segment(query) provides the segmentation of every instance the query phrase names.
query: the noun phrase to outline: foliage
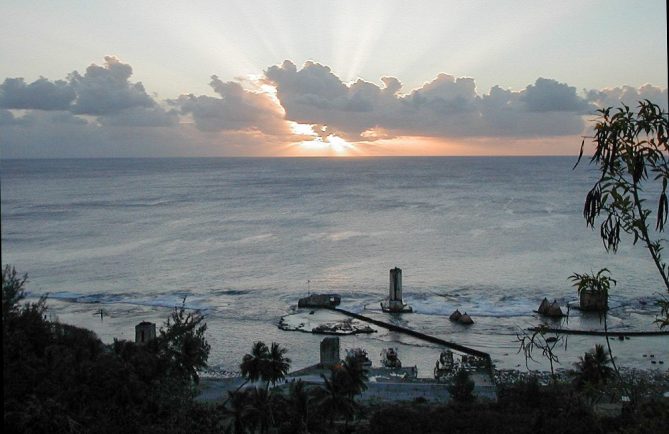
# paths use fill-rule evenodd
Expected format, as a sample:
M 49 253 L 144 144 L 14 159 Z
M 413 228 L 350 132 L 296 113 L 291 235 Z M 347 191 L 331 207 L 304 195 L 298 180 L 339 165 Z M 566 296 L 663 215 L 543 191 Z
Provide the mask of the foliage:
M 207 367 L 207 361 L 210 350 L 210 346 L 205 339 L 205 334 L 207 326 L 204 322 L 204 316 L 198 312 L 186 311 L 185 305 L 186 299 L 184 298 L 181 307 L 175 307 L 164 327 L 160 328 L 160 335 L 154 344 L 158 347 L 158 355 L 167 361 L 170 368 L 170 375 L 194 381 L 197 385 L 199 381 L 197 370 Z
M 367 370 L 362 363 L 354 359 L 348 359 L 347 359 L 333 367 L 332 373 L 334 379 L 348 396 L 353 399 L 357 395 L 367 390 L 367 383 L 368 379 L 367 374 Z
M 569 278 L 573 282 L 573 286 L 576 287 L 579 295 L 584 291 L 590 291 L 596 293 L 603 293 L 607 298 L 609 294 L 609 289 L 617 284 L 616 280 L 610 277 L 610 273 L 607 268 L 603 268 L 596 273 L 591 274 L 585 273 L 581 274 L 577 273 L 572 274 Z
M 283 348 L 277 343 L 273 342 L 269 349 L 264 342 L 258 341 L 253 344 L 251 352 L 244 355 L 240 366 L 240 371 L 243 377 L 248 381 L 254 382 L 260 380 L 266 383 L 266 389 L 270 384 L 274 385 L 279 381 L 284 379 L 290 367 L 291 360 L 285 356 L 287 349 Z
M 611 359 L 605 350 L 603 345 L 597 344 L 593 350 L 586 352 L 584 356 L 579 358 L 579 362 L 574 363 L 577 370 L 576 383 L 579 388 L 589 386 L 597 386 L 605 383 L 614 375 L 614 370 L 609 366 Z
M 313 388 L 309 388 L 302 380 L 290 382 L 288 393 L 283 399 L 285 414 L 287 417 L 282 431 L 294 433 L 304 433 L 313 432 L 317 427 L 317 417 L 312 417 L 313 414 L 317 416 L 316 397 Z
M 276 407 L 276 398 L 270 391 L 264 388 L 255 387 L 246 391 L 247 401 L 246 407 L 247 425 L 254 433 L 256 428 L 262 433 L 266 433 L 270 426 L 274 426 L 273 413 L 273 408 Z
M 572 399 L 560 390 L 545 389 L 541 391 L 542 397 L 541 401 L 551 405 L 539 408 L 525 405 L 502 395 L 497 403 L 474 403 L 464 406 L 408 405 L 404 404 L 381 407 L 371 415 L 368 433 L 373 434 L 400 434 L 495 433 L 533 434 L 540 433 L 588 433 L 599 432 L 596 419 L 592 415 L 579 401 Z
M 19 302 L 25 298 L 24 286 L 27 281 L 27 273 L 20 277 L 17 277 L 17 273 L 14 267 L 7 265 L 2 271 L 2 320 L 4 325 L 11 315 L 15 315 L 19 307 Z
M 246 410 L 247 402 L 247 391 L 239 390 L 234 392 L 228 392 L 229 395 L 226 404 L 220 407 L 226 426 L 225 432 L 231 434 L 242 434 L 246 433 L 246 426 L 248 418 Z
M 181 312 L 167 323 L 162 336 L 149 345 L 139 346 L 127 341 L 116 341 L 110 345 L 103 344 L 93 332 L 82 328 L 46 321 L 45 316 L 46 303 L 43 298 L 36 303 L 21 303 L 26 276 L 17 279 L 15 269 L 6 267 L 2 277 L 3 301 L 3 426 L 11 432 L 163 432 L 184 431 L 211 432 L 216 430 L 216 421 L 210 409 L 193 401 L 190 381 L 192 373 L 191 368 L 206 361 L 206 351 L 196 364 L 190 365 L 178 351 L 188 347 L 189 332 L 195 337 L 200 323 L 196 315 L 189 318 Z M 193 419 L 192 414 L 202 415 L 199 419 Z M 200 348 L 208 348 L 205 340 Z M 189 349 L 186 354 L 194 354 Z
M 547 336 L 548 332 L 548 326 L 541 324 L 531 335 L 523 331 L 515 336 L 519 344 L 518 354 L 523 351 L 525 357 L 526 367 L 529 371 L 529 360 L 536 361 L 533 356 L 534 350 L 540 350 L 542 355 L 549 361 L 552 379 L 555 380 L 554 363 L 560 363 L 557 354 L 553 351 L 557 345 L 562 342 L 563 337 L 556 333 L 551 336 Z
M 339 416 L 344 417 L 347 424 L 359 409 L 359 407 L 355 401 L 355 396 L 360 394 L 367 389 L 367 371 L 361 361 L 353 357 L 345 360 L 333 366 L 331 369 L 329 378 L 324 375 L 321 375 L 324 381 L 323 388 L 317 390 L 317 398 L 318 406 L 323 414 L 329 418 L 331 426 L 333 424 L 334 418 Z
M 597 165 L 600 176 L 586 196 L 583 214 L 588 226 L 593 228 L 598 217 L 602 216 L 600 227 L 600 236 L 607 251 L 617 252 L 621 239 L 621 231 L 633 236 L 633 245 L 640 241 L 647 248 L 667 290 L 669 293 L 669 268 L 660 255 L 667 240 L 655 238 L 651 224 L 652 210 L 646 197 L 655 189 L 655 230 L 657 234 L 663 233 L 669 214 L 669 203 L 666 192 L 669 176 L 668 151 L 669 115 L 658 106 L 647 100 L 639 103 L 638 111 L 634 112 L 626 105 L 616 109 L 610 107 L 599 110 L 599 117 L 594 129 L 595 133 L 592 139 L 596 149 L 589 163 Z M 663 327 L 669 324 L 669 299 L 664 297 L 659 302 L 662 317 L 656 321 Z M 576 166 L 580 163 L 585 143 L 584 139 Z
M 452 384 L 448 386 L 448 390 L 453 399 L 456 403 L 468 403 L 474 401 L 475 399 L 473 392 L 475 385 L 474 381 L 472 381 L 469 374 L 466 370 L 461 368 L 455 375 Z

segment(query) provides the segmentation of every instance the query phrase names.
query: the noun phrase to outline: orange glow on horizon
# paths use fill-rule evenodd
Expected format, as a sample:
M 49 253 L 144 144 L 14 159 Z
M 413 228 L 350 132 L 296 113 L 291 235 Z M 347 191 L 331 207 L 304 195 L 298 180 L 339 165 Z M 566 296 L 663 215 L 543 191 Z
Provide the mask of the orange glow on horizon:
M 473 138 L 449 139 L 414 136 L 401 136 L 390 139 L 385 139 L 370 141 L 349 142 L 335 135 L 330 135 L 325 138 L 316 137 L 312 140 L 304 140 L 288 146 L 285 156 L 326 157 L 345 157 L 358 156 L 362 157 L 401 156 L 538 156 L 566 155 L 570 156 L 578 154 L 581 138 L 577 136 L 523 139 L 509 138 Z

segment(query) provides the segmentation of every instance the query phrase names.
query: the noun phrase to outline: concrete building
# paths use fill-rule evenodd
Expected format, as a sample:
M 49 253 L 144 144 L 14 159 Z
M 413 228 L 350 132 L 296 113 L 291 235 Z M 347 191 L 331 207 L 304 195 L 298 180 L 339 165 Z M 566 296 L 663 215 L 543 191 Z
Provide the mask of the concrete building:
M 340 362 L 340 344 L 339 337 L 326 337 L 321 341 L 320 346 L 320 365 L 324 368 L 328 368 Z
M 156 327 L 155 323 L 144 321 L 136 325 L 135 330 L 135 343 L 141 345 L 145 344 L 150 341 L 156 338 Z

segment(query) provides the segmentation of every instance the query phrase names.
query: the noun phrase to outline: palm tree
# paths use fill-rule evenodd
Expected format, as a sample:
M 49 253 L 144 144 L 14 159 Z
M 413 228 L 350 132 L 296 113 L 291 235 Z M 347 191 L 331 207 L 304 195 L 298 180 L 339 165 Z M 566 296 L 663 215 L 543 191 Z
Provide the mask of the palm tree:
M 250 381 L 253 382 L 257 381 L 262 378 L 263 380 L 266 376 L 267 364 L 267 360 L 269 357 L 269 350 L 265 343 L 261 341 L 258 341 L 253 344 L 251 352 L 244 355 L 240 366 L 241 375 L 246 380 L 240 387 L 242 387 Z
M 266 369 L 264 371 L 263 381 L 266 381 L 266 388 L 268 388 L 270 382 L 274 386 L 279 381 L 285 379 L 290 367 L 291 359 L 286 357 L 287 349 L 281 347 L 277 342 L 272 342 L 268 357 Z
M 353 399 L 357 395 L 367 390 L 367 384 L 368 379 L 367 375 L 367 371 L 359 361 L 346 359 L 341 364 L 341 368 L 337 370 L 336 375 L 337 379 L 340 383 L 350 398 Z
M 291 432 L 302 433 L 309 433 L 310 417 L 311 410 L 314 405 L 314 395 L 310 389 L 306 387 L 302 380 L 290 382 L 288 394 L 284 399 L 285 408 L 289 418 Z
M 470 377 L 469 373 L 464 369 L 461 368 L 457 371 L 452 384 L 448 386 L 448 390 L 454 401 L 458 403 L 466 403 L 476 400 L 473 392 L 475 385 L 474 381 Z
M 609 365 L 611 359 L 605 350 L 603 345 L 597 344 L 592 351 L 586 352 L 584 356 L 579 358 L 579 362 L 575 363 L 575 367 L 578 369 L 577 378 L 577 384 L 581 387 L 587 384 L 593 385 L 597 385 L 601 383 L 606 383 L 609 378 L 613 375 L 613 370 Z
M 261 434 L 267 432 L 270 426 L 274 426 L 273 413 L 273 408 L 276 403 L 274 396 L 267 389 L 255 387 L 249 392 L 246 410 L 249 420 L 252 424 L 253 432 L 257 426 Z
M 244 355 L 240 367 L 240 372 L 245 381 L 238 387 L 236 391 L 240 391 L 249 382 L 255 382 L 259 380 L 265 382 L 265 396 L 269 389 L 269 384 L 275 385 L 278 381 L 284 379 L 287 374 L 290 367 L 291 360 L 285 356 L 287 349 L 283 348 L 274 341 L 269 349 L 263 341 L 258 341 L 253 344 L 251 352 Z M 271 424 L 274 425 L 273 408 L 270 406 L 265 408 Z M 223 404 L 228 403 L 229 397 Z
M 239 392 L 244 386 L 250 382 L 255 382 L 262 378 L 263 380 L 267 376 L 263 372 L 267 370 L 267 360 L 269 357 L 269 350 L 265 343 L 261 341 L 258 341 L 253 344 L 251 352 L 244 355 L 241 363 L 239 367 L 240 369 L 241 375 L 245 380 L 235 391 L 235 393 Z M 229 395 L 223 403 L 223 406 L 231 399 L 232 395 Z
M 331 369 L 330 379 L 321 373 L 324 383 L 323 388 L 319 389 L 318 406 L 321 411 L 329 419 L 331 427 L 334 423 L 334 417 L 339 415 L 344 416 L 347 422 L 354 415 L 357 406 L 350 393 L 350 389 L 343 373 L 343 369 L 339 364 Z
M 347 425 L 349 421 L 355 413 L 358 408 L 355 398 L 356 395 L 360 394 L 367 389 L 367 383 L 368 379 L 366 370 L 361 363 L 353 358 L 350 358 L 332 367 L 329 379 L 325 375 L 321 375 L 324 381 L 324 386 L 320 393 L 319 402 L 319 406 L 325 415 L 329 417 L 331 426 L 335 416 L 340 415 L 344 417 Z
M 270 382 L 273 386 L 280 380 L 284 379 L 287 374 L 290 367 L 291 360 L 285 356 L 287 350 L 274 341 L 269 349 L 263 341 L 256 341 L 253 346 L 250 354 L 246 354 L 243 358 L 240 367 L 241 375 L 247 380 L 239 387 L 241 388 L 250 381 L 253 382 L 260 380 L 266 383 L 266 389 L 268 389 Z
M 248 431 L 246 430 L 247 418 L 247 403 L 248 397 L 246 391 L 237 391 L 233 392 L 228 392 L 229 396 L 225 403 L 220 407 L 222 411 L 224 418 L 229 422 L 225 432 L 232 434 L 244 434 Z M 230 402 L 229 407 L 225 406 L 226 402 Z

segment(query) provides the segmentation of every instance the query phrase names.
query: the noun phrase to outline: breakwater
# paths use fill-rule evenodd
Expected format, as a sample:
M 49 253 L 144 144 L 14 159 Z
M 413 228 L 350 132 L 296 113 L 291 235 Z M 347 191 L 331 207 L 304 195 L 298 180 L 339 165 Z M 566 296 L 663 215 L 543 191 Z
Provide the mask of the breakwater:
M 656 336 L 669 335 L 669 330 L 647 331 L 629 331 L 625 332 L 621 331 L 600 331 L 578 330 L 574 330 L 558 328 L 543 328 L 533 327 L 528 329 L 528 331 L 535 332 L 543 330 L 544 332 L 551 333 L 579 335 L 604 336 L 620 337 L 631 336 Z
M 466 354 L 471 355 L 485 359 L 489 363 L 490 367 L 492 365 L 490 355 L 485 352 L 471 348 L 452 342 L 410 329 L 378 320 L 359 314 L 342 309 L 333 307 L 328 309 L 335 311 L 356 319 L 363 321 L 394 331 L 406 334 L 428 342 L 444 346 L 461 352 Z

